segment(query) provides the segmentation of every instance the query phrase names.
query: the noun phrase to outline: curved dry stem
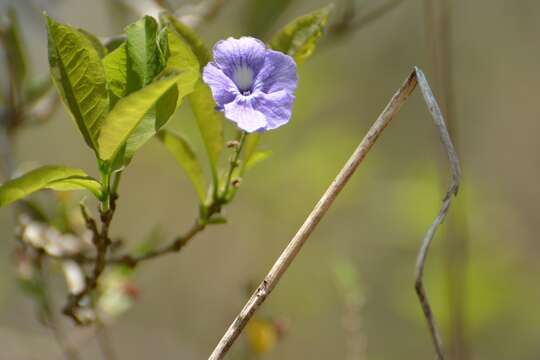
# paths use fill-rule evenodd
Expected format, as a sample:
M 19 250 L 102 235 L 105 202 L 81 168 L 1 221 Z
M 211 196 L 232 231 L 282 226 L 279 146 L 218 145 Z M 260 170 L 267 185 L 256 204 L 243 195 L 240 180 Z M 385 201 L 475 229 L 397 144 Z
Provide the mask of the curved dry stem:
M 444 200 L 442 208 L 424 238 L 417 263 L 417 273 L 416 282 L 422 306 L 427 321 L 433 338 L 437 354 L 442 360 L 442 346 L 438 332 L 422 281 L 422 275 L 430 244 L 436 229 L 444 219 L 448 210 L 452 196 L 456 194 L 459 186 L 460 174 L 460 167 L 458 158 L 451 141 L 439 108 L 422 71 L 416 67 L 395 94 L 372 126 L 350 158 L 335 178 L 300 228 L 284 250 L 257 289 L 234 320 L 221 339 L 208 359 L 215 360 L 223 359 L 252 316 L 276 286 L 282 276 L 296 257 L 304 244 L 362 161 L 386 127 L 397 113 L 418 84 L 435 124 L 451 165 L 452 175 L 452 183 Z

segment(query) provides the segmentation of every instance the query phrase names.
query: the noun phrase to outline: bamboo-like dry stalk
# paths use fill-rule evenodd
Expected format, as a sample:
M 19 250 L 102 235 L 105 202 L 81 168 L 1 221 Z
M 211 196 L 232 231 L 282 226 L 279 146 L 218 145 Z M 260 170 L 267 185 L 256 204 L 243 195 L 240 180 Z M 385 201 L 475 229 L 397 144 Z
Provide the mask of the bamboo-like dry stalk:
M 423 283 L 423 271 L 429 248 L 436 230 L 444 219 L 449 209 L 453 195 L 457 194 L 461 175 L 459 160 L 453 146 L 441 112 L 427 81 L 422 71 L 415 67 L 395 94 L 369 130 L 354 152 L 325 192 L 300 228 L 276 261 L 262 282 L 226 331 L 210 356 L 209 360 L 222 360 L 253 315 L 273 290 L 296 257 L 307 240 L 355 171 L 364 159 L 380 135 L 399 111 L 417 85 L 420 87 L 425 102 L 437 128 L 451 166 L 452 180 L 440 210 L 424 237 L 418 256 L 416 267 L 415 287 L 430 331 L 437 355 L 438 360 L 444 359 L 441 338 L 435 322 Z

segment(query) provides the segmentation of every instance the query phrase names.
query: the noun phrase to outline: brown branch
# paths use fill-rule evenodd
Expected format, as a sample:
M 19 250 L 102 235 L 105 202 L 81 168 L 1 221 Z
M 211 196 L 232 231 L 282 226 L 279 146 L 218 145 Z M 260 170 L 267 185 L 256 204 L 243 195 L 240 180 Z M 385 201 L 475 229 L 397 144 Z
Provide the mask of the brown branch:
M 421 289 L 424 296 L 420 298 L 430 329 L 438 353 L 442 353 L 437 328 L 434 322 L 430 306 L 425 293 L 422 282 L 422 274 L 429 246 L 436 228 L 442 221 L 447 213 L 451 197 L 457 193 L 460 176 L 459 163 L 438 106 L 435 101 L 423 74 L 419 69 L 415 68 L 392 98 L 384 110 L 379 116 L 357 148 L 326 191 L 295 235 L 274 264 L 267 275 L 227 330 L 208 359 L 215 360 L 223 359 L 254 313 L 276 286 L 282 276 L 296 257 L 304 244 L 341 191 L 381 134 L 400 109 L 414 89 L 417 84 L 419 85 L 429 110 L 438 129 L 443 144 L 451 164 L 452 174 L 452 181 L 441 210 L 424 239 L 419 255 L 417 267 L 416 287 Z
M 206 225 L 197 220 L 186 234 L 178 237 L 168 244 L 158 249 L 147 252 L 144 254 L 139 256 L 127 255 L 111 258 L 105 261 L 109 264 L 123 264 L 132 267 L 136 267 L 139 263 L 166 255 L 178 252 L 193 238 L 200 232 L 206 228 Z
M 101 230 L 98 229 L 96 222 L 89 214 L 84 204 L 81 204 L 81 211 L 87 227 L 91 231 L 93 235 L 92 241 L 96 249 L 96 257 L 94 261 L 94 268 L 91 276 L 86 279 L 84 289 L 76 294 L 72 294 L 68 297 L 68 301 L 63 310 L 63 313 L 73 319 L 77 324 L 81 325 L 85 324 L 77 317 L 76 311 L 80 306 L 80 302 L 84 297 L 88 295 L 97 288 L 99 277 L 103 272 L 107 263 L 106 255 L 107 257 L 108 248 L 111 243 L 109 235 L 109 230 L 115 209 L 115 196 L 111 196 L 111 204 L 110 209 L 104 211 L 100 207 Z

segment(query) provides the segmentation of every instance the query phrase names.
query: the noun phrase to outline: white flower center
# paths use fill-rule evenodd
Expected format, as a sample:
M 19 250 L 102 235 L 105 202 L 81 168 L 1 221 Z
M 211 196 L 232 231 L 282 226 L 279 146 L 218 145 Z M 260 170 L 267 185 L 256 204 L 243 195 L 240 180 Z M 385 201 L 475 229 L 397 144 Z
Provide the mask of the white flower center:
M 252 69 L 246 65 L 242 64 L 236 68 L 233 75 L 233 79 L 236 84 L 241 91 L 250 91 L 253 83 L 254 73 Z

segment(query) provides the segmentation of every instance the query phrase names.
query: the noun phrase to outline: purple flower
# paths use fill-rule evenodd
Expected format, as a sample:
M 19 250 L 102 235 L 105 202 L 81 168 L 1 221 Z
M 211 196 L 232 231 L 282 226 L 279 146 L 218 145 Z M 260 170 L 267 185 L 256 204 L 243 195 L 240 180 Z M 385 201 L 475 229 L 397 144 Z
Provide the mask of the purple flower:
M 223 111 L 226 118 L 236 123 L 238 127 L 247 132 L 261 131 L 274 129 L 287 123 L 291 116 L 292 105 L 295 98 L 294 94 L 297 84 L 297 77 L 296 64 L 291 57 L 282 53 L 268 49 L 261 41 L 251 37 L 243 37 L 239 39 L 229 38 L 216 43 L 213 50 L 214 60 L 204 67 L 203 79 L 210 87 L 219 111 Z

